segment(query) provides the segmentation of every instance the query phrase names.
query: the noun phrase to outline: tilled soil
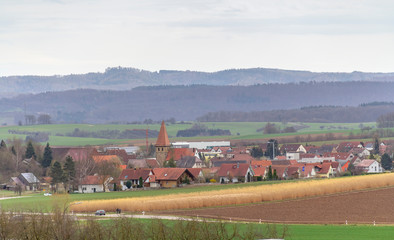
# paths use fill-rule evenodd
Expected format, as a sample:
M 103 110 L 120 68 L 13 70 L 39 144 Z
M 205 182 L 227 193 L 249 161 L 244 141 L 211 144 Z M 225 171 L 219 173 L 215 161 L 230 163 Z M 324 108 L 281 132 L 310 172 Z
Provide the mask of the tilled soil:
M 277 202 L 270 202 L 250 205 L 187 210 L 171 211 L 161 212 L 161 213 L 185 216 L 226 219 L 252 221 L 291 223 L 317 223 L 321 224 L 328 223 L 346 224 L 359 223 L 394 224 L 394 187 L 381 189 L 355 192 L 297 200 L 292 200 Z

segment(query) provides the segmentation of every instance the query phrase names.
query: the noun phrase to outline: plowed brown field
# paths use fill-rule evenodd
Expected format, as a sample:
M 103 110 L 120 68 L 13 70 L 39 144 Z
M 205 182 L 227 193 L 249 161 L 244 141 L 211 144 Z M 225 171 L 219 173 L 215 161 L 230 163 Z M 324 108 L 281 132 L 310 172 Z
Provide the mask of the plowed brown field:
M 344 224 L 347 220 L 349 224 L 354 223 L 373 223 L 374 221 L 378 224 L 394 224 L 394 187 L 389 188 L 362 191 L 310 198 L 306 199 L 275 202 L 270 202 L 250 205 L 200 209 L 194 210 L 172 211 L 166 211 L 165 214 L 170 214 L 186 216 L 196 216 L 210 218 L 226 219 L 252 221 L 273 222 L 292 223 L 317 223 L 321 224 L 328 223 Z

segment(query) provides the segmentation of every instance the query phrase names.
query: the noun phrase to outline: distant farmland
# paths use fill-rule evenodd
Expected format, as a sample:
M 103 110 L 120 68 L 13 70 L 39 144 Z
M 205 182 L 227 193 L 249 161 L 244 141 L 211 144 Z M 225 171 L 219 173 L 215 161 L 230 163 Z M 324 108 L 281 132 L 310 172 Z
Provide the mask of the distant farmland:
M 193 122 L 183 124 L 167 124 L 167 130 L 171 141 L 192 141 L 215 140 L 244 140 L 263 139 L 276 138 L 288 136 L 293 136 L 335 133 L 349 135 L 350 133 L 357 134 L 361 132 L 360 126 L 375 128 L 376 123 L 284 123 L 275 123 L 277 127 L 283 129 L 287 127 L 291 127 L 300 128 L 296 133 L 263 134 L 262 129 L 266 123 L 262 122 L 224 122 L 202 123 L 210 129 L 217 129 L 230 130 L 231 136 L 206 136 L 186 138 L 175 138 L 176 135 L 179 130 L 184 130 L 191 127 Z M 94 125 L 88 124 L 55 124 L 51 125 L 15 126 L 8 126 L 0 127 L 0 139 L 19 138 L 26 139 L 26 134 L 10 134 L 9 130 L 23 131 L 28 132 L 45 132 L 49 134 L 49 141 L 52 146 L 79 146 L 92 145 L 115 144 L 144 144 L 144 138 L 137 140 L 123 139 L 88 138 L 72 137 L 64 136 L 78 128 L 83 131 L 95 132 L 105 130 L 116 130 L 123 131 L 127 129 L 148 129 L 157 131 L 161 128 L 159 124 L 142 125 L 140 124 L 120 125 L 110 124 L 98 124 Z M 156 138 L 154 137 L 150 137 L 149 142 L 155 144 Z

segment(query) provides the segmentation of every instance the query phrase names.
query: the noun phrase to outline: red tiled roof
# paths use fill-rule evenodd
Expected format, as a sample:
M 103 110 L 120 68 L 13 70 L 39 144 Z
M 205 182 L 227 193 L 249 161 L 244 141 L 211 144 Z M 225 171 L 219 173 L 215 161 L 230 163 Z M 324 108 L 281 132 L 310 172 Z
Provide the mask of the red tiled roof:
M 66 158 L 67 156 L 71 156 L 72 157 L 74 161 L 79 162 L 77 161 L 85 160 L 91 157 L 92 154 L 97 153 L 97 150 L 93 148 L 79 147 L 59 147 L 53 146 L 55 147 L 51 147 L 54 158 L 60 160 Z
M 275 156 L 276 160 L 286 160 L 286 156 L 276 156 L 276 158 Z
M 148 167 L 153 168 L 158 168 L 160 166 L 156 159 L 146 159 L 146 164 L 147 162 Z
M 198 178 L 200 173 L 201 173 L 202 169 L 200 168 L 187 168 L 188 171 L 192 174 L 195 179 Z
M 251 165 L 254 166 L 263 166 L 263 167 L 272 165 L 272 164 L 271 160 L 255 160 L 251 162 Z
M 166 161 L 168 161 L 172 158 L 174 161 L 178 161 L 179 160 L 183 157 L 190 156 L 195 156 L 195 154 L 191 148 L 171 148 L 168 152 L 167 156 Z
M 169 140 L 164 121 L 162 121 L 160 131 L 157 139 L 156 146 L 169 146 L 171 145 Z
M 272 172 L 273 174 L 276 169 L 276 173 L 278 177 L 279 178 L 282 179 L 285 172 L 288 167 L 287 165 L 273 165 L 272 168 Z
M 263 176 L 261 177 L 265 176 L 265 173 L 267 168 L 266 166 L 258 165 L 252 165 L 252 168 L 254 172 L 254 176 Z
M 94 162 L 99 163 L 97 162 L 108 161 L 120 161 L 119 157 L 116 155 L 93 155 L 92 157 L 94 161 Z
M 289 166 L 287 169 L 287 175 L 290 176 L 288 177 L 293 176 L 299 173 L 299 168 L 296 166 Z
M 124 169 L 121 173 L 120 177 L 119 175 L 119 180 L 137 180 L 141 177 L 145 180 L 147 179 L 151 170 L 149 169 Z
M 89 176 L 87 176 L 82 180 L 81 184 L 84 185 L 98 185 L 103 184 L 100 181 L 100 180 L 99 176 L 93 175 Z
M 245 176 L 248 170 L 250 165 L 246 163 L 242 163 L 238 164 L 222 164 L 218 172 L 218 176 L 221 177 L 231 175 L 234 177 L 240 177 Z
M 320 166 L 321 170 L 320 169 L 319 174 L 327 174 L 329 171 L 331 167 L 331 162 L 325 162 Z
M 165 180 L 178 180 L 187 169 L 185 168 L 156 168 L 152 170 L 154 175 L 155 175 L 156 180 L 162 181 Z

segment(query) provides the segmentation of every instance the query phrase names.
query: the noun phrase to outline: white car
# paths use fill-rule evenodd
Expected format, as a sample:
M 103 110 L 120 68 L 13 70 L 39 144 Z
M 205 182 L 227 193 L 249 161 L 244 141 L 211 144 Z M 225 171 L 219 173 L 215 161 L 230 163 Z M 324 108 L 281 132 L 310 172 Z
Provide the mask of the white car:
M 52 194 L 50 193 L 44 193 L 44 196 L 52 196 Z

